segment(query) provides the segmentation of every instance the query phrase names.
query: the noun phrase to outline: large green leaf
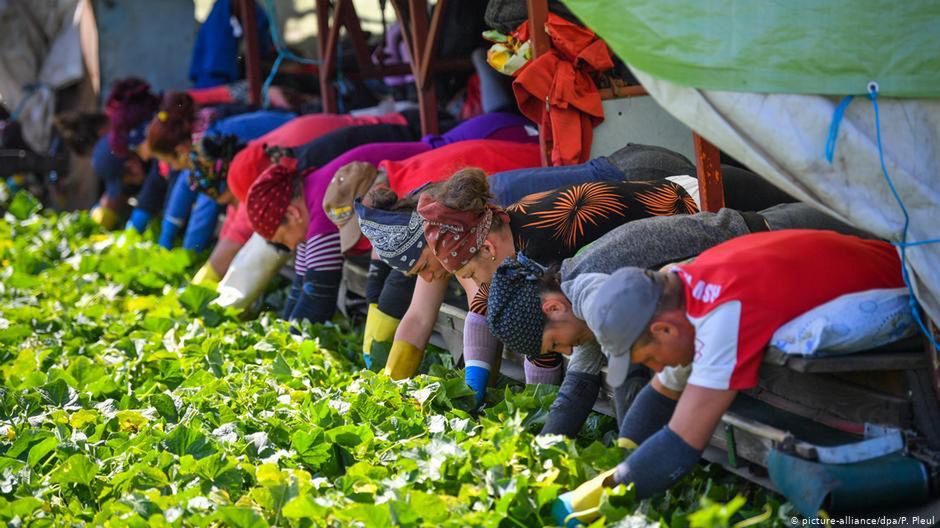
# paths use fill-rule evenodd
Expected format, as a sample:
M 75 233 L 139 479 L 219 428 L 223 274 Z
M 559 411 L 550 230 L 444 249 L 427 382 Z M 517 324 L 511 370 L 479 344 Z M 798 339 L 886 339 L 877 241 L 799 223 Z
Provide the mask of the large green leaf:
M 172 430 L 167 436 L 163 442 L 164 447 L 170 452 L 179 456 L 189 455 L 197 459 L 211 455 L 215 450 L 209 439 L 202 433 L 198 429 L 184 425 L 179 425 Z
M 99 467 L 84 454 L 74 454 L 58 466 L 53 474 L 53 481 L 63 484 L 81 484 L 89 487 L 99 472 Z

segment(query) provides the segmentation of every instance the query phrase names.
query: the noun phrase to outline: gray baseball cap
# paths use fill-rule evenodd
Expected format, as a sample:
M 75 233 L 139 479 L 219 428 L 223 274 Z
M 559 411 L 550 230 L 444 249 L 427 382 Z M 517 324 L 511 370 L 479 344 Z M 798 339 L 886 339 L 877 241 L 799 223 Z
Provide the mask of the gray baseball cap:
M 607 382 L 614 387 L 620 386 L 625 379 L 631 362 L 631 348 L 637 339 L 646 329 L 655 312 L 663 287 L 659 276 L 641 268 L 624 267 L 602 279 L 593 273 L 582 274 L 561 286 L 569 299 L 580 298 L 580 313 L 608 358 Z M 588 289 L 590 294 L 583 295 Z

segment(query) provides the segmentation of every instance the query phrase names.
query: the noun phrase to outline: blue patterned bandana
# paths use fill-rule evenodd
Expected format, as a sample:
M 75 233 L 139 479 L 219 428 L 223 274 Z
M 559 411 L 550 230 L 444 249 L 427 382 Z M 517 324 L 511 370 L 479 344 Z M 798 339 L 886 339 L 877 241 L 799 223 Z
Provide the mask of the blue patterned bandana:
M 354 203 L 354 207 L 359 219 L 360 230 L 369 239 L 381 260 L 402 273 L 406 273 L 412 269 L 420 256 L 426 244 L 423 232 L 423 222 L 416 212 L 390 211 L 371 208 L 363 204 L 361 198 L 357 198 Z
M 541 300 L 538 283 L 544 272 L 544 268 L 521 253 L 515 258 L 508 258 L 503 261 L 495 273 L 490 284 L 487 308 L 487 325 L 493 334 L 510 350 L 530 358 L 538 357 L 541 353 L 542 336 L 545 324 L 545 318 L 541 308 Z

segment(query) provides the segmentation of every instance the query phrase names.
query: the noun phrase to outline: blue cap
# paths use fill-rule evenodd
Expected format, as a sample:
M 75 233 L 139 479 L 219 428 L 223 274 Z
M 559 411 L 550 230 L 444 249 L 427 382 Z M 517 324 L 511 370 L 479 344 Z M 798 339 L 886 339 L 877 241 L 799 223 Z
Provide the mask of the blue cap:
M 645 331 L 655 312 L 664 286 L 656 274 L 641 268 L 624 267 L 603 279 L 603 274 L 585 273 L 562 284 L 562 289 L 573 305 L 577 302 L 584 320 L 593 333 L 602 350 L 608 357 L 607 382 L 614 387 L 620 386 L 625 379 L 631 363 L 631 348 L 639 336 Z

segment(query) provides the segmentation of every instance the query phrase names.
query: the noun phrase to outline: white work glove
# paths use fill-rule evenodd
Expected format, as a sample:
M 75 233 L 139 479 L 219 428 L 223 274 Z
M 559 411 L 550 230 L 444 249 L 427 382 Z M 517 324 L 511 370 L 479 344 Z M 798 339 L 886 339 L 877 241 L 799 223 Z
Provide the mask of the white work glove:
M 227 272 L 218 285 L 219 297 L 212 302 L 223 307 L 245 308 L 251 305 L 261 294 L 269 282 L 285 264 L 290 256 L 289 252 L 278 250 L 257 233 L 253 233 L 250 239 L 239 251 L 229 267 Z

